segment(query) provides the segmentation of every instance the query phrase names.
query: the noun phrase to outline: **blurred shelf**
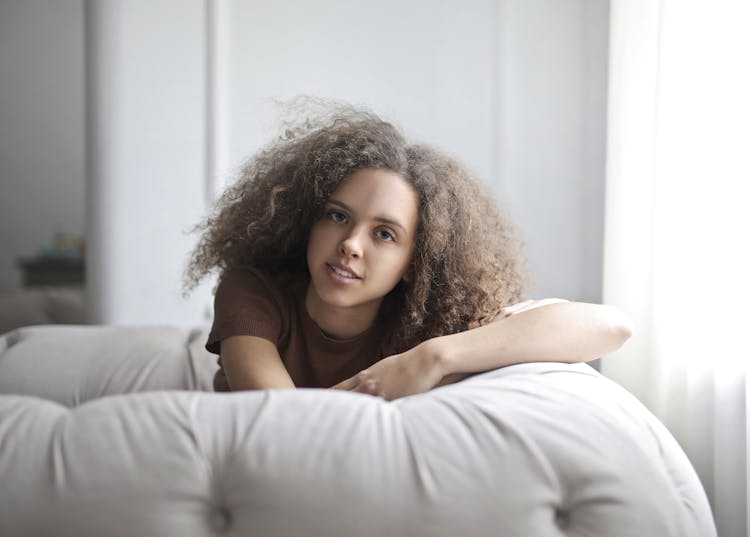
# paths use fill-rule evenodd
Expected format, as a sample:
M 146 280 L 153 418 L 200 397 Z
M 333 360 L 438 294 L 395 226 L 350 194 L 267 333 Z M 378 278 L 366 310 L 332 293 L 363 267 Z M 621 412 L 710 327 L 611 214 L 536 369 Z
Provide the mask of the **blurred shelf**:
M 83 258 L 45 256 L 43 257 L 20 259 L 19 263 L 23 273 L 23 287 L 56 286 L 66 286 L 85 285 L 85 264 Z

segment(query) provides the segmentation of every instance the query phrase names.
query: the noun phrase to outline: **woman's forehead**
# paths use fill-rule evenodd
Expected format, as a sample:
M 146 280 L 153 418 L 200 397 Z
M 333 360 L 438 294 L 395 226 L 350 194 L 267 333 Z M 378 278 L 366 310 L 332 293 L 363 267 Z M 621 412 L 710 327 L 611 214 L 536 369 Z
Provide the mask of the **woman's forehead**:
M 389 170 L 366 168 L 355 172 L 342 181 L 329 200 L 345 206 L 349 210 L 359 213 L 363 217 L 383 217 L 387 219 L 394 219 L 413 229 L 416 225 L 418 209 L 418 197 L 416 192 L 409 182 L 400 175 Z

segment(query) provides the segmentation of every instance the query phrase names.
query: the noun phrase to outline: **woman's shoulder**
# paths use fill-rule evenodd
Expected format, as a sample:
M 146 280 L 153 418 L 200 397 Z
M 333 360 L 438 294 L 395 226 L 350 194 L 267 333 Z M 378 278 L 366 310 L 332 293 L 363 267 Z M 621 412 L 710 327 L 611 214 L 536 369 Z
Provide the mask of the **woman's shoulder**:
M 288 280 L 253 266 L 234 266 L 223 271 L 214 297 L 214 317 L 206 348 L 210 351 L 218 354 L 220 350 L 220 342 L 228 337 L 239 335 L 251 335 L 267 339 L 279 345 L 289 332 L 290 320 L 294 313 L 295 303 L 289 287 L 284 283 Z
M 268 271 L 252 266 L 234 266 L 223 271 L 214 295 L 214 326 L 243 326 L 251 322 L 269 324 L 273 325 L 275 332 L 281 333 L 296 309 L 298 282 L 304 275 L 273 274 Z
M 304 285 L 306 275 L 297 273 L 273 272 L 253 266 L 242 265 L 227 268 L 221 275 L 216 294 L 229 294 L 234 296 L 251 294 L 256 295 L 263 295 L 278 300 L 285 301 L 289 294 L 295 292 L 300 286 Z

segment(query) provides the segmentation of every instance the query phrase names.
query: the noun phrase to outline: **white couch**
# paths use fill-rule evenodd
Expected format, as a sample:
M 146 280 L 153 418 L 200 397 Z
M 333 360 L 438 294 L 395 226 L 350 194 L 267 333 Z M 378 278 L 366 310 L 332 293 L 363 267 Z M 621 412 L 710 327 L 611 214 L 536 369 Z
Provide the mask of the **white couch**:
M 0 338 L 0 534 L 4 536 L 181 536 L 247 535 L 268 536 L 503 536 L 712 537 L 716 532 L 709 506 L 695 472 L 671 435 L 633 396 L 586 365 L 532 363 L 496 370 L 430 392 L 390 402 L 369 396 L 338 391 L 310 389 L 219 394 L 209 392 L 216 360 L 202 348 L 206 331 L 163 327 L 42 326 L 18 329 Z

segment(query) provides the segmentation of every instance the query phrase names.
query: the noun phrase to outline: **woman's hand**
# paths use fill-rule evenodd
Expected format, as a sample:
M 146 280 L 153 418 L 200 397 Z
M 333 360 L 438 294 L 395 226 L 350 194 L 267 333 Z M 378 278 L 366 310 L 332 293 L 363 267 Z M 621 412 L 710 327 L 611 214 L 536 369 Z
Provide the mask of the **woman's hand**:
M 332 389 L 348 390 L 377 396 L 390 400 L 427 391 L 436 386 L 443 378 L 437 355 L 432 350 L 431 346 L 425 342 L 403 353 L 387 357 L 379 361 L 368 368 L 332 387 Z

